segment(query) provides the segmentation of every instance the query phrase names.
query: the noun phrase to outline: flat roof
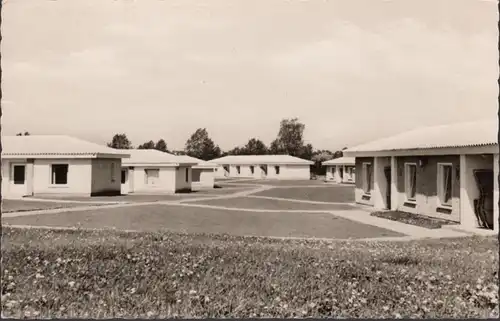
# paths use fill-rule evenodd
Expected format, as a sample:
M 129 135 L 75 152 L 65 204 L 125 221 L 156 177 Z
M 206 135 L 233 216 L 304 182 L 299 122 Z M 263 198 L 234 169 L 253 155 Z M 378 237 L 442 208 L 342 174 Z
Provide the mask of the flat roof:
M 247 165 L 272 164 L 295 165 L 311 165 L 315 162 L 288 155 L 230 155 L 216 159 L 210 161 L 220 165 Z

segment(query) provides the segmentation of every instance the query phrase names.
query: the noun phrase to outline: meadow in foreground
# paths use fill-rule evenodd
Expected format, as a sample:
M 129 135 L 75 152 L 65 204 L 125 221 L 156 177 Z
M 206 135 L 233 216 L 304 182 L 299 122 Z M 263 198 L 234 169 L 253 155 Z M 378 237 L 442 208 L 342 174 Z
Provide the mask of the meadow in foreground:
M 389 317 L 498 317 L 498 241 L 494 238 L 466 238 L 450 240 L 426 240 L 410 242 L 334 242 L 288 241 L 208 235 L 187 235 L 164 233 L 125 233 L 114 231 L 58 231 L 3 228 L 2 257 L 2 309 L 4 317 L 81 317 L 92 318 L 115 317 Z

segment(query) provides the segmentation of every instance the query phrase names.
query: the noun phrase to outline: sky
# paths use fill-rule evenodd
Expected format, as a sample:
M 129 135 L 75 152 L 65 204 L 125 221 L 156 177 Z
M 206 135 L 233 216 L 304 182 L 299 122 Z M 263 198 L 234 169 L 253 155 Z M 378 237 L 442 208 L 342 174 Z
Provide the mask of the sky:
M 215 142 L 224 150 L 243 145 L 254 136 L 268 144 L 276 137 L 281 119 L 296 117 L 305 124 L 305 141 L 320 149 L 336 150 L 420 127 L 496 117 L 498 97 L 497 1 L 475 0 L 309 0 L 6 0 L 3 9 L 2 39 L 3 99 L 2 135 L 11 135 L 25 130 L 35 134 L 67 134 L 99 143 L 110 141 L 114 133 L 125 133 L 135 146 L 149 140 L 165 139 L 170 149 L 183 149 L 185 142 L 197 128 L 204 127 Z

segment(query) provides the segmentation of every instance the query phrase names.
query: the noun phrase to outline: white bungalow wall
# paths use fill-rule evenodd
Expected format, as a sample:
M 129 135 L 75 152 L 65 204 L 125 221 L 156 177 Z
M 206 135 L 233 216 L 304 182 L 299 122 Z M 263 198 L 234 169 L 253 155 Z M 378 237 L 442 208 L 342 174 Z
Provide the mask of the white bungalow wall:
M 128 193 L 149 193 L 153 192 L 162 193 L 175 193 L 176 187 L 176 167 L 140 167 L 136 166 L 131 170 L 129 170 L 127 183 L 128 185 Z M 159 169 L 159 178 L 156 184 L 145 184 L 145 177 L 146 176 L 145 169 Z M 127 189 L 122 188 L 122 192 Z

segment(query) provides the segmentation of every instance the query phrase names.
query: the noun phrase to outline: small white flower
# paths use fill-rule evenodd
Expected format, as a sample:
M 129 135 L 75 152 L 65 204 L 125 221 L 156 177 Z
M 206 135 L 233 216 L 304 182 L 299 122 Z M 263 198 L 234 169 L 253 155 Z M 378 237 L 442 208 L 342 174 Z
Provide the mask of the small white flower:
M 69 283 L 68 281 L 68 285 L 71 287 L 72 287 L 76 284 L 75 283 L 74 281 L 70 281 Z

